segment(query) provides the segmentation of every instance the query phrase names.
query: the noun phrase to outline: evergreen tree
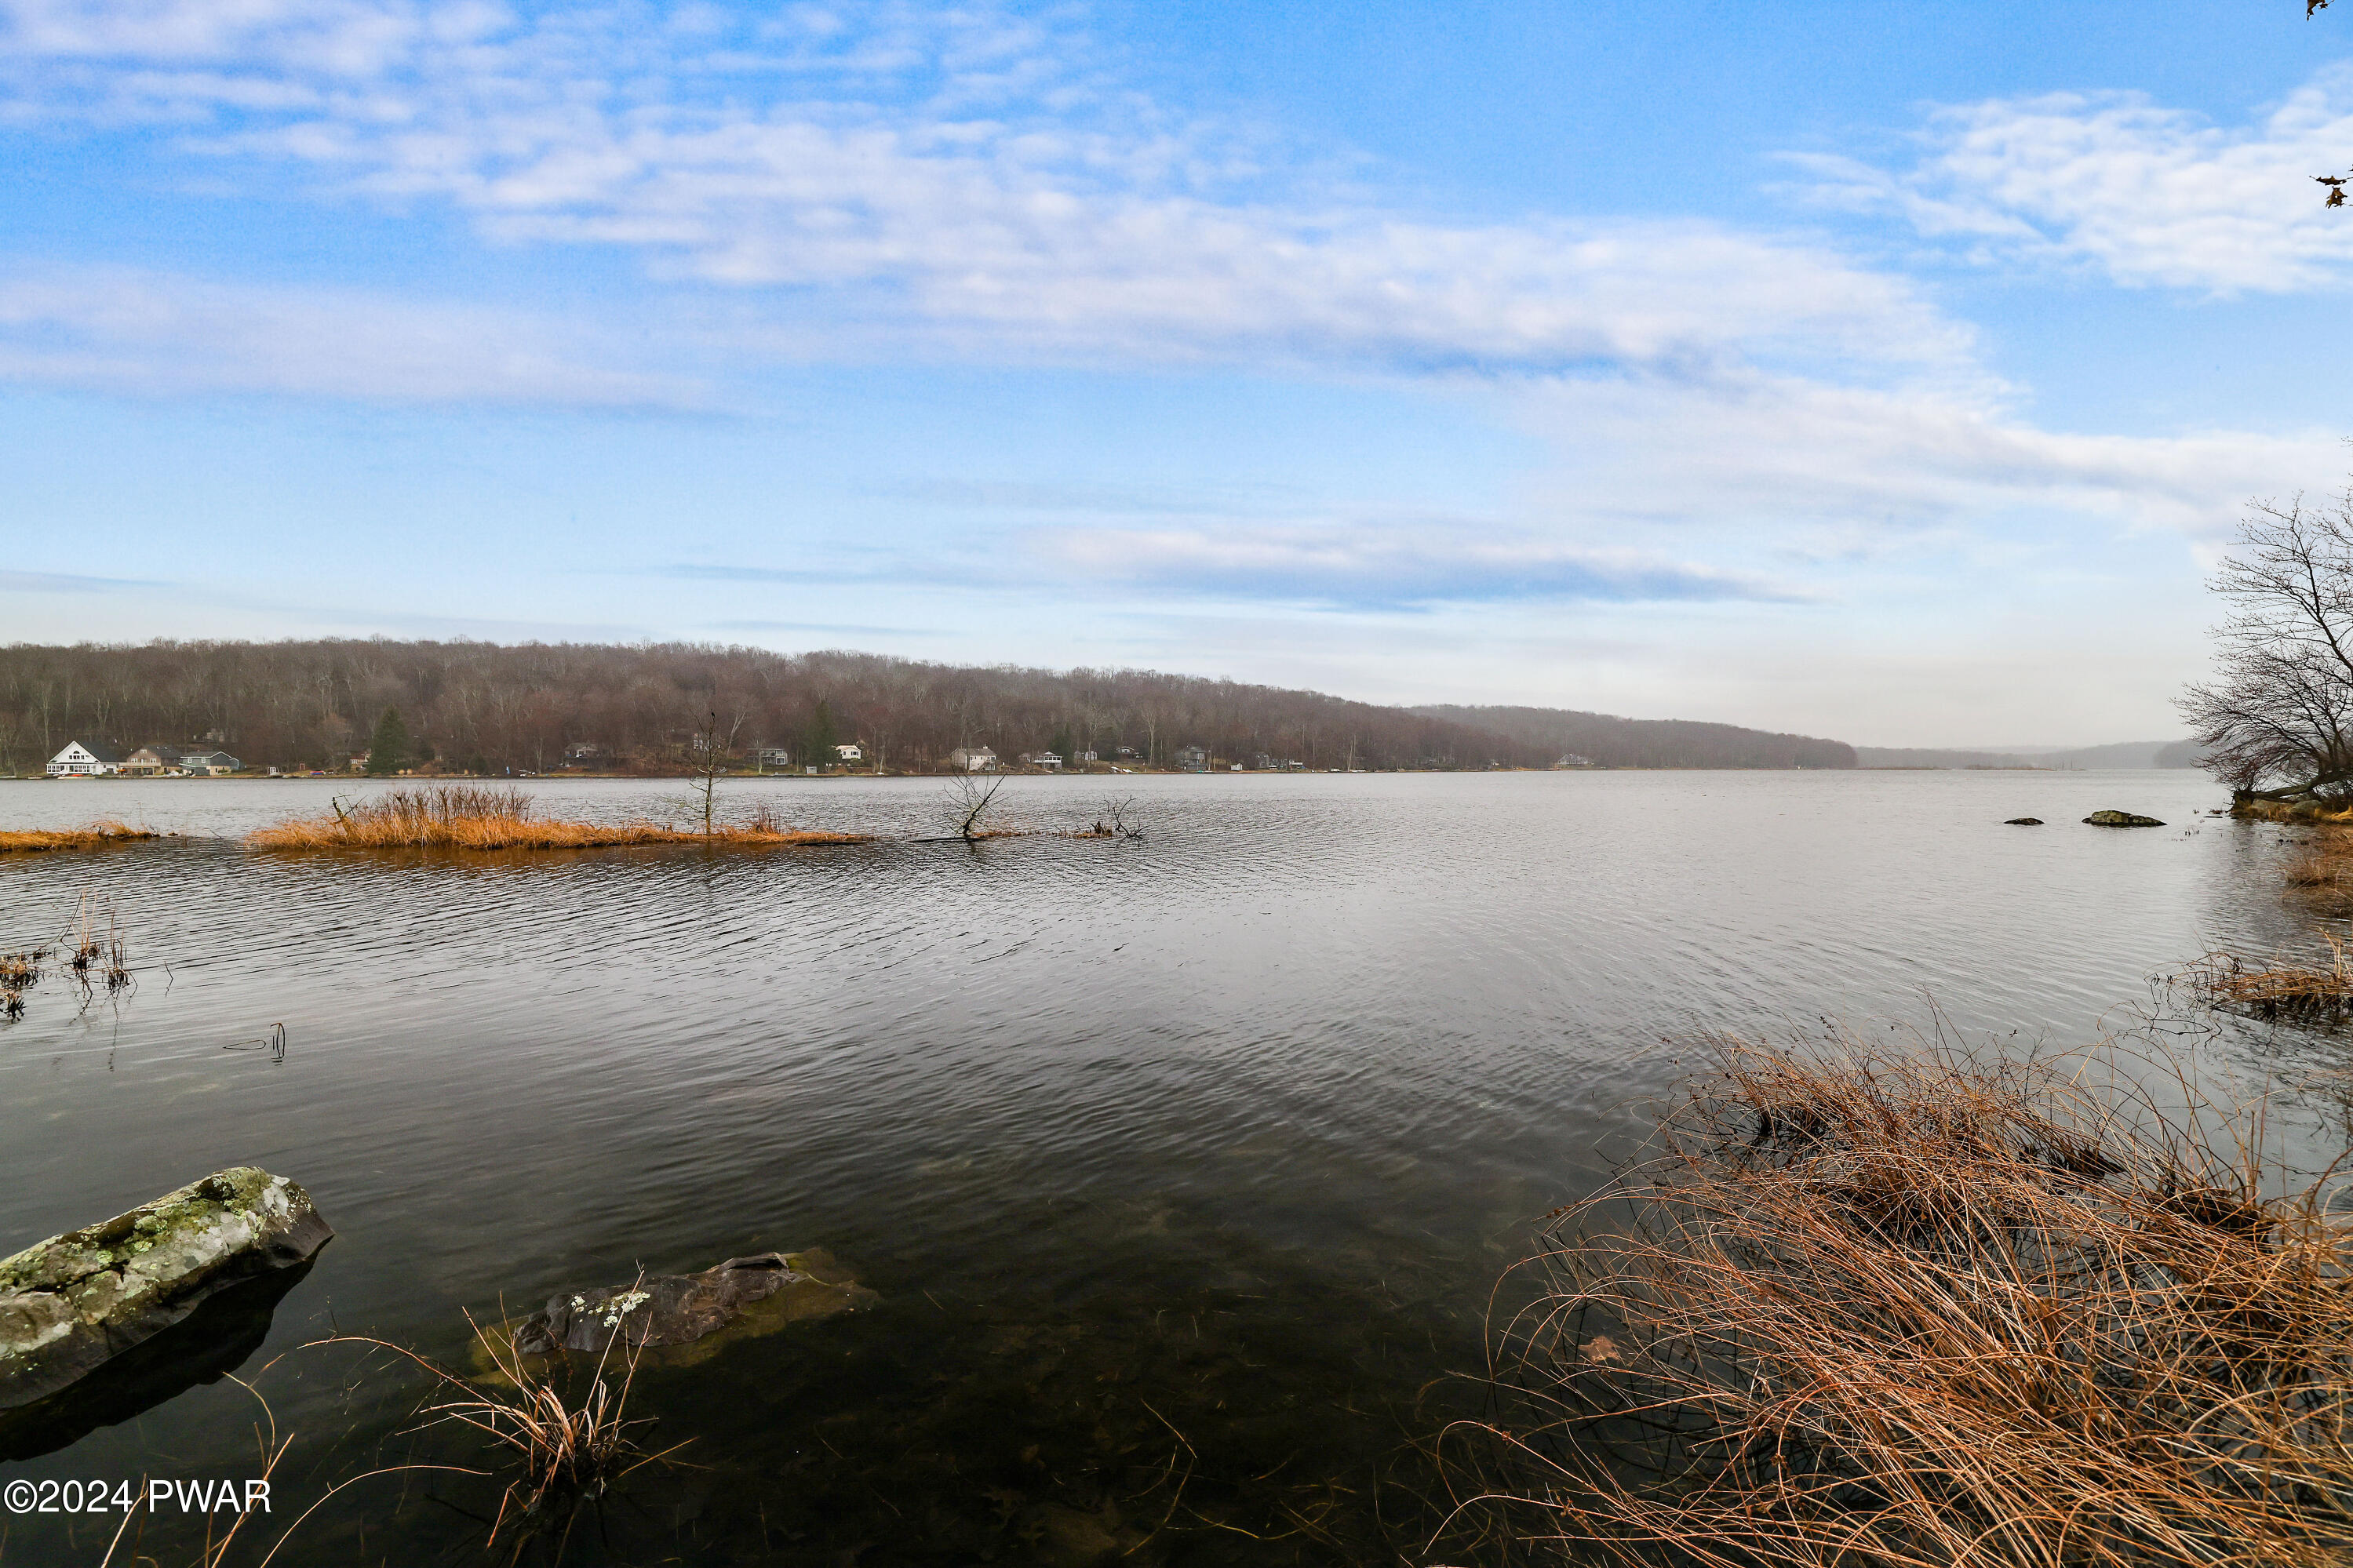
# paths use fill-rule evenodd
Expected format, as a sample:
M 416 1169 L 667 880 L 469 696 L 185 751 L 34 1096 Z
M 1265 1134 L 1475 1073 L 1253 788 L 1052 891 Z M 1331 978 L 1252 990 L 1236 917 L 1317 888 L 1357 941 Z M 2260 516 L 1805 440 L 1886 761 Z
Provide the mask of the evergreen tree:
M 839 744 L 839 732 L 828 702 L 821 699 L 817 704 L 805 741 L 805 757 L 807 762 L 821 768 L 835 765 L 839 760 L 834 748 Z
M 408 731 L 396 709 L 387 708 L 378 721 L 372 735 L 365 765 L 365 773 L 373 777 L 396 774 L 408 762 L 411 746 Z

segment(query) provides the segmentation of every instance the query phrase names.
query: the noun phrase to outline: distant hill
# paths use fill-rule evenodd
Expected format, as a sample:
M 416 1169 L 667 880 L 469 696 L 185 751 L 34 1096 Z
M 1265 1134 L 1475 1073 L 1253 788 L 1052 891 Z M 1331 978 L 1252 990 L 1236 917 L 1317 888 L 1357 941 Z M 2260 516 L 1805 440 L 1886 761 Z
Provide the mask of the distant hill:
M 1992 768 L 2106 769 L 2189 768 L 2198 766 L 2195 741 L 2122 742 L 2083 748 L 2025 747 L 1994 751 L 1930 748 L 1856 747 L 1860 765 L 1864 768 Z
M 1514 706 L 1426 705 L 1412 710 L 1421 716 L 1484 731 L 1541 752 L 1582 757 L 1595 766 L 1625 768 L 1851 769 L 1858 765 L 1856 750 L 1841 742 L 1693 721 L 1639 720 L 1584 711 Z

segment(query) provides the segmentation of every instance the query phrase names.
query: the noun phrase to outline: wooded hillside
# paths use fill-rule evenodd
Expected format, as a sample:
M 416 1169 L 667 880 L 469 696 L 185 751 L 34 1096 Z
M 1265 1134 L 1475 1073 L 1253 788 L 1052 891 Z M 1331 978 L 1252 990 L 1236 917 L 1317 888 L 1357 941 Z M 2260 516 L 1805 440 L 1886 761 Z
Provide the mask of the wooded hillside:
M 1536 752 L 1583 756 L 1596 766 L 1635 768 L 1810 768 L 1851 769 L 1857 765 L 1855 750 L 1845 742 L 1702 721 L 1639 720 L 1583 711 L 1525 707 L 1430 705 L 1414 711 L 1506 737 Z
M 1549 766 L 1566 751 L 1619 766 L 1853 766 L 1846 746 L 1715 725 L 1639 721 L 1527 709 L 1402 710 L 1316 693 L 1147 671 L 958 667 L 856 653 L 780 654 L 749 647 L 346 641 L 0 647 L 0 772 L 33 768 L 69 740 L 221 744 L 251 766 L 345 768 L 386 709 L 398 710 L 417 756 L 453 769 L 553 771 L 575 744 L 600 747 L 617 767 L 675 772 L 712 711 L 738 752 L 856 740 L 893 770 L 938 767 L 955 746 L 988 746 L 1009 763 L 1025 752 L 1134 749 L 1139 759 L 1166 766 L 1188 745 L 1244 763 L 1261 756 L 1316 768 Z

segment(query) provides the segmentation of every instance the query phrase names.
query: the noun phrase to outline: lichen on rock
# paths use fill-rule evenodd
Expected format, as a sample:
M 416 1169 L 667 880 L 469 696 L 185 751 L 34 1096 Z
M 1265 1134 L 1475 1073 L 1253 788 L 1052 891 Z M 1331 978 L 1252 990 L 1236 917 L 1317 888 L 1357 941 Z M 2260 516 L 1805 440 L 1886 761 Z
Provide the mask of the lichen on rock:
M 50 1238 L 0 1261 L 0 1410 L 26 1405 L 65 1387 L 120 1352 L 186 1317 L 206 1298 L 238 1282 L 307 1260 L 332 1234 L 304 1191 L 291 1181 L 249 1165 L 221 1171 L 111 1219 Z

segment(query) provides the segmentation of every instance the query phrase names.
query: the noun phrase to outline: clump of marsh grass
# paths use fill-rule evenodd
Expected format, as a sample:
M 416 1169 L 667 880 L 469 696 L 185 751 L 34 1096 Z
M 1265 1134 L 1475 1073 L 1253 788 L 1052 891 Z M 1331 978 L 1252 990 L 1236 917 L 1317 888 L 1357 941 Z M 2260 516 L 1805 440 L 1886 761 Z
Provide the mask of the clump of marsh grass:
M 164 836 L 155 831 L 111 819 L 95 822 L 79 828 L 0 831 L 0 853 L 19 852 L 28 853 L 105 847 L 131 842 L 160 839 Z
M 629 1347 L 616 1378 L 607 1369 L 617 1334 L 589 1370 L 587 1386 L 577 1398 L 568 1397 L 561 1376 L 562 1358 L 540 1367 L 515 1351 L 506 1336 L 470 1319 L 470 1327 L 498 1376 L 492 1387 L 471 1383 L 409 1348 L 365 1336 L 336 1336 L 317 1344 L 357 1344 L 390 1352 L 423 1369 L 438 1393 L 421 1406 L 417 1430 L 450 1425 L 477 1434 L 512 1471 L 491 1525 L 489 1544 L 508 1529 L 560 1529 L 567 1538 L 579 1503 L 594 1502 L 632 1470 L 668 1458 L 685 1444 L 650 1454 L 636 1439 L 654 1420 L 626 1415 L 639 1352 Z M 340 1482 L 335 1490 L 367 1477 Z
M 2353 949 L 2333 932 L 2321 933 L 2332 954 L 2327 963 L 2297 963 L 2280 958 L 2260 964 L 2235 953 L 2218 950 L 2187 966 L 2181 975 L 2204 1000 L 2267 1019 L 2314 1025 L 2334 1025 L 2353 1016 Z
M 2320 1568 L 2353 1555 L 2353 1234 L 2326 1176 L 2285 1190 L 2256 1155 L 2261 1108 L 2166 1113 L 2137 1091 L 2094 1089 L 2087 1068 L 1847 1043 L 1781 1050 L 1734 1040 L 1662 1121 L 1659 1150 L 1594 1196 L 1558 1212 L 1529 1262 L 1537 1299 L 1498 1335 L 1499 1416 L 1455 1434 L 1482 1440 L 1486 1518 L 1513 1551 L 1533 1557 L 1749 1568 L 2148 1568 L 2160 1564 Z
M 537 816 L 531 797 L 516 789 L 447 784 L 432 788 L 392 790 L 350 805 L 335 800 L 329 814 L 289 820 L 255 831 L 246 842 L 261 849 L 428 848 L 471 850 L 553 849 L 638 845 L 696 844 L 739 847 L 856 844 L 871 841 L 863 835 L 790 830 L 761 812 L 749 826 L 715 824 L 707 833 L 644 820 L 596 824 Z
M 2324 912 L 2339 912 L 2353 908 L 2353 835 L 2345 827 L 2334 825 L 2320 826 L 2286 864 L 2284 879 L 2291 888 L 2315 900 Z
M 42 963 L 51 955 L 47 947 L 0 953 L 0 1019 L 14 1020 L 22 1016 L 25 1011 L 24 993 L 38 982 L 42 974 Z

